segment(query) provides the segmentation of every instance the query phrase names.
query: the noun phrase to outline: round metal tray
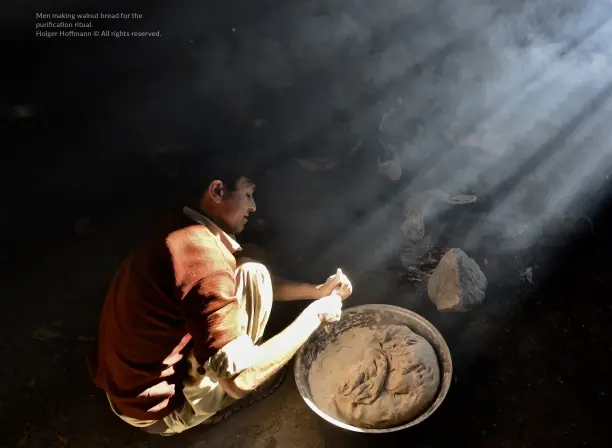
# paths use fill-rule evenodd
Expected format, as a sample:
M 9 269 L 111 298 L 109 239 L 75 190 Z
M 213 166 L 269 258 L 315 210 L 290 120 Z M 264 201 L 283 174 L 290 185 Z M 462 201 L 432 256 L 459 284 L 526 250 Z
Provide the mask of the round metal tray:
M 296 355 L 294 372 L 296 385 L 301 396 L 309 407 L 322 418 L 334 425 L 351 431 L 365 433 L 386 433 L 402 430 L 418 424 L 430 416 L 440 405 L 448 393 L 452 378 L 452 362 L 449 349 L 444 339 L 437 329 L 428 321 L 414 312 L 395 306 L 374 304 L 357 306 L 344 310 L 340 322 L 331 327 L 329 333 L 324 330 L 323 326 L 318 329 L 301 348 Z M 331 342 L 337 339 L 339 335 L 353 327 L 365 327 L 374 328 L 383 325 L 404 325 L 427 340 L 433 347 L 437 355 L 441 373 L 441 384 L 436 399 L 424 413 L 411 421 L 395 427 L 383 429 L 366 429 L 350 425 L 340 421 L 328 415 L 319 408 L 314 401 L 308 380 L 309 370 L 320 352 Z

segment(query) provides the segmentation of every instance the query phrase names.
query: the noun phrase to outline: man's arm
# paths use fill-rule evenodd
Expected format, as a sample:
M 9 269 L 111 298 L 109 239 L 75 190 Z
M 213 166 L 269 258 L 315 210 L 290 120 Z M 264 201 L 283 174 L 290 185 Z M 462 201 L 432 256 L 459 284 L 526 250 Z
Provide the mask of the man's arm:
M 273 296 L 275 301 L 313 300 L 317 299 L 321 297 L 318 286 L 306 283 L 293 282 L 280 277 L 275 276 L 272 280 L 273 284 Z
M 340 318 L 342 302 L 340 296 L 334 295 L 322 298 L 314 302 L 302 312 L 298 318 L 282 332 L 260 346 L 255 346 L 254 362 L 252 366 L 244 370 L 233 379 L 221 379 L 220 384 L 226 393 L 235 399 L 239 399 L 251 392 L 270 378 L 289 361 L 321 323 L 337 322 Z
M 325 283 L 318 285 L 292 282 L 279 277 L 273 277 L 273 286 L 274 300 L 279 301 L 288 301 L 305 299 L 310 300 L 314 300 L 331 295 L 334 290 L 344 299 L 351 295 L 352 291 L 352 284 L 339 268 L 336 273 L 328 278 Z
M 313 332 L 320 326 L 320 319 L 315 315 L 302 314 L 283 331 L 260 346 L 252 348 L 257 351 L 255 355 L 255 364 L 243 371 L 233 379 L 221 379 L 220 384 L 226 393 L 235 399 L 240 399 L 255 389 L 282 368 L 295 354 Z

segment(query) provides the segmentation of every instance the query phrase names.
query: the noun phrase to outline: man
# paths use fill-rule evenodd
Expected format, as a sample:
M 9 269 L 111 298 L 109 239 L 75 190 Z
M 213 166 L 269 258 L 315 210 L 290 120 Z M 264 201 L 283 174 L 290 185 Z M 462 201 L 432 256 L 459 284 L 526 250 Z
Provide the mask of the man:
M 112 280 L 102 312 L 97 349 L 89 364 L 95 384 L 106 392 L 111 409 L 123 420 L 150 433 L 168 435 L 176 434 L 202 423 L 213 423 L 249 397 L 264 396 L 279 383 L 275 377 L 320 324 L 335 323 L 340 317 L 342 301 L 352 293 L 351 283 L 339 270 L 324 283 L 318 286 L 273 280 L 265 266 L 247 259 L 237 262 L 235 256 L 241 248 L 231 235 L 239 234 L 256 208 L 254 197 L 255 185 L 243 175 L 210 181 L 195 208 L 184 207 L 182 219 L 169 230 L 152 237 L 126 258 Z M 262 343 L 261 339 L 271 311 L 273 300 L 314 299 L 291 325 L 274 337 Z

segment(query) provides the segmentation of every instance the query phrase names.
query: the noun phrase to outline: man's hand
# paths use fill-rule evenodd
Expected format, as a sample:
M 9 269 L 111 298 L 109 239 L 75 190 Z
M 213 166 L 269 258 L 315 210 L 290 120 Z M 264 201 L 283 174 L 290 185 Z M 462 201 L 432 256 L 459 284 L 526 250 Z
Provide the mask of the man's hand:
M 336 274 L 329 277 L 325 283 L 321 285 L 317 288 L 321 297 L 325 297 L 329 296 L 335 291 L 340 297 L 343 300 L 347 299 L 352 293 L 352 285 L 348 278 L 344 274 L 341 269 L 338 268 Z
M 313 302 L 304 311 L 312 313 L 317 316 L 322 324 L 331 324 L 336 323 L 340 320 L 342 312 L 342 300 L 339 294 L 335 290 L 329 296 L 321 298 Z
M 332 324 L 338 322 L 341 316 L 342 300 L 336 292 L 332 291 L 331 295 L 316 300 L 308 305 L 296 320 L 284 330 L 260 346 L 255 347 L 254 360 L 253 365 L 232 378 L 225 378 L 220 380 L 220 384 L 224 391 L 234 399 L 240 399 L 257 388 L 267 380 L 293 357 L 298 350 L 317 329 L 322 324 Z

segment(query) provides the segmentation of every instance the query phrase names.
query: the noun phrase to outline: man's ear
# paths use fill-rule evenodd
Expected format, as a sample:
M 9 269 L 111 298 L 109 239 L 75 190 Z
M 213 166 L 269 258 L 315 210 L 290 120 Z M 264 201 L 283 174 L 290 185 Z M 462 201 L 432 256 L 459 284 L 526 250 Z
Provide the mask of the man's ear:
M 223 182 L 219 180 L 215 180 L 210 184 L 209 189 L 211 196 L 211 197 L 215 203 L 219 203 L 222 201 L 224 194 L 224 189 Z

